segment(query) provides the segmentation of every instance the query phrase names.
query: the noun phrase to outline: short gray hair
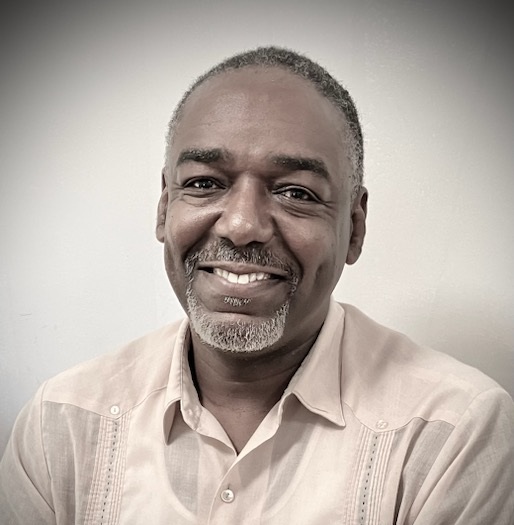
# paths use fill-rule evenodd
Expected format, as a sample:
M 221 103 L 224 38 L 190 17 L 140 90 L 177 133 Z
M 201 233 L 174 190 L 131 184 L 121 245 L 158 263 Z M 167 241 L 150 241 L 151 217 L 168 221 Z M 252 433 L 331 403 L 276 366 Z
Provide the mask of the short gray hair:
M 303 55 L 286 48 L 267 46 L 240 53 L 226 59 L 213 67 L 195 80 L 183 96 L 176 107 L 169 123 L 167 138 L 166 165 L 168 162 L 169 152 L 176 126 L 182 115 L 185 104 L 193 92 L 208 79 L 225 72 L 242 69 L 246 67 L 277 67 L 282 68 L 311 82 L 318 92 L 331 102 L 341 112 L 345 119 L 347 128 L 346 139 L 346 144 L 349 148 L 348 157 L 352 166 L 351 180 L 353 189 L 352 197 L 357 194 L 363 183 L 363 136 L 357 110 L 353 100 L 347 90 L 331 75 L 320 65 Z

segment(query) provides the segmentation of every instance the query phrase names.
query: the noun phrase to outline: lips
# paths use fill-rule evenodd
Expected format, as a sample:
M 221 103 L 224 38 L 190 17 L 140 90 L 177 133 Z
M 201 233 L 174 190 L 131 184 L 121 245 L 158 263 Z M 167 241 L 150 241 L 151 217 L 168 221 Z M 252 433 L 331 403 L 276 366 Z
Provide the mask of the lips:
M 287 301 L 291 294 L 294 286 L 288 278 L 284 271 L 267 266 L 221 261 L 209 261 L 198 265 L 190 280 L 191 290 L 208 311 L 222 313 L 236 312 L 239 314 L 268 317 L 276 311 Z
M 271 279 L 272 275 L 268 273 L 264 272 L 239 273 L 235 273 L 221 268 L 215 267 L 212 270 L 212 272 L 228 282 L 234 284 L 247 284 L 252 283 L 258 281 L 263 281 Z
M 196 269 L 206 270 L 212 273 L 215 267 L 237 275 L 249 274 L 270 274 L 271 278 L 285 278 L 295 282 L 299 274 L 299 268 L 293 261 L 292 257 L 278 256 L 270 250 L 257 246 L 235 247 L 229 240 L 221 239 L 199 250 L 192 251 L 185 257 L 185 264 L 186 276 L 191 277 Z
M 269 250 L 258 246 L 235 247 L 227 240 L 221 239 L 199 250 L 193 251 L 186 256 L 185 263 L 186 276 L 189 281 L 190 290 L 208 311 L 215 312 L 233 312 L 236 307 L 239 314 L 254 315 L 267 317 L 278 310 L 295 293 L 300 274 L 298 266 L 291 257 L 283 256 L 279 257 Z

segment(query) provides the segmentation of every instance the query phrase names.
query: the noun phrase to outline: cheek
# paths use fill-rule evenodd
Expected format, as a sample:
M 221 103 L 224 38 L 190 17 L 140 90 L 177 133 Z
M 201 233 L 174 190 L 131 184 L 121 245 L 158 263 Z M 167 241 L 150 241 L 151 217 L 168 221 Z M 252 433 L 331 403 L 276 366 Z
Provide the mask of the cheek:
M 166 225 L 166 241 L 169 247 L 169 257 L 177 264 L 181 264 L 189 251 L 205 240 L 205 237 L 212 223 L 212 214 L 198 208 L 190 209 L 191 207 L 184 203 L 179 201 L 175 201 L 170 205 L 167 216 Z
M 174 246 L 167 242 L 165 242 L 164 251 L 164 260 L 166 272 L 169 280 L 176 293 L 185 288 L 185 275 L 180 257 L 177 256 L 177 251 Z
M 288 235 L 288 244 L 291 250 L 295 255 L 302 268 L 303 279 L 309 282 L 315 280 L 317 285 L 322 285 L 324 281 L 331 281 L 333 273 L 335 269 L 337 248 L 338 243 L 333 231 L 325 225 L 320 227 L 313 226 L 312 224 L 305 227 L 296 223 L 291 229 L 294 235 Z
M 334 277 L 338 272 L 338 262 L 335 253 L 335 246 L 331 245 L 328 249 L 325 247 L 322 258 L 320 258 L 318 266 L 316 270 L 316 283 L 321 288 L 332 284 Z
M 165 229 L 164 252 L 164 256 L 166 272 L 171 283 L 177 295 L 180 297 L 186 286 L 185 279 L 184 261 L 188 251 L 195 242 L 195 230 L 192 226 L 187 213 L 185 213 L 184 207 L 175 202 L 169 206 L 167 213 Z

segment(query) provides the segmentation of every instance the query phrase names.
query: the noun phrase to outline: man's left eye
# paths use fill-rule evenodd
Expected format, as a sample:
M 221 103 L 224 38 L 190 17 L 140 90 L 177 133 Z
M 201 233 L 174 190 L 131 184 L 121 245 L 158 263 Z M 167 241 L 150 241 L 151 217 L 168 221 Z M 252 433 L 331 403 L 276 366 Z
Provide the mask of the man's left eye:
M 313 193 L 303 188 L 295 187 L 290 187 L 284 189 L 280 191 L 280 195 L 293 200 L 306 201 L 315 201 L 317 200 Z

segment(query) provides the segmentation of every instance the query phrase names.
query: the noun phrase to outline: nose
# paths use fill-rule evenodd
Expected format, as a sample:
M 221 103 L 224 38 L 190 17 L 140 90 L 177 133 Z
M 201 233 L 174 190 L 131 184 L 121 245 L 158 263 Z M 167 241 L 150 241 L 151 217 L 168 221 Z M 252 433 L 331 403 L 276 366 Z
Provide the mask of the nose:
M 244 246 L 254 242 L 265 244 L 273 237 L 274 229 L 270 208 L 272 204 L 267 195 L 267 190 L 251 182 L 232 186 L 223 203 L 224 207 L 214 227 L 215 232 L 217 236 L 228 239 L 236 246 Z

